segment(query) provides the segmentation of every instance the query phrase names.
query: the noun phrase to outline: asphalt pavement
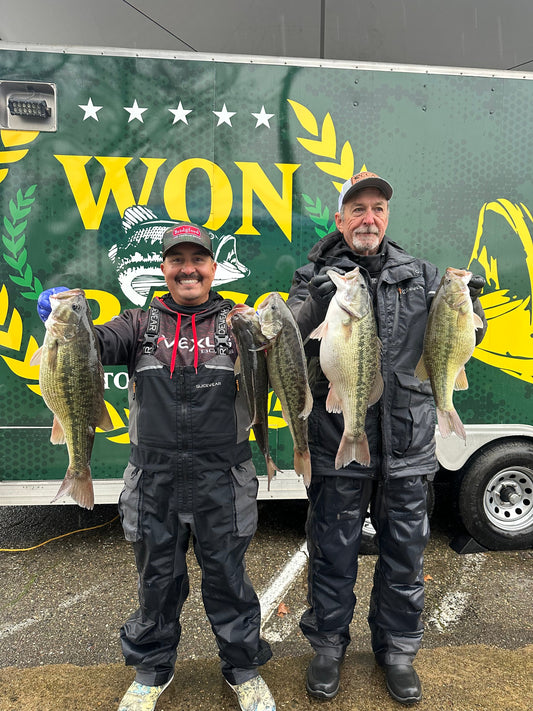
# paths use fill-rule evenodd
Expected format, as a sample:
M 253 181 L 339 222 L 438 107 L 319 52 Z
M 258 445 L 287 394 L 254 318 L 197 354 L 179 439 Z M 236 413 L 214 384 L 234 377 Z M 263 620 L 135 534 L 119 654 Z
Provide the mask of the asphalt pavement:
M 130 544 L 124 540 L 114 506 L 99 505 L 90 513 L 74 505 L 37 507 L 0 507 L 0 575 L 3 582 L 0 600 L 0 711 L 69 711 L 116 710 L 120 698 L 134 676 L 123 664 L 118 637 L 119 626 L 137 606 L 136 573 Z M 450 545 L 457 533 L 453 514 L 445 502 L 437 506 L 425 562 L 426 592 L 424 645 L 415 662 L 423 683 L 424 697 L 417 710 L 498 711 L 528 710 L 533 707 L 533 550 L 459 554 Z M 303 682 L 312 651 L 298 629 L 298 620 L 306 605 L 305 502 L 261 502 L 259 527 L 247 556 L 247 568 L 263 607 L 263 636 L 270 641 L 275 657 L 261 670 L 276 697 L 278 709 L 317 709 L 318 702 L 307 696 Z M 234 696 L 220 676 L 216 645 L 201 602 L 199 569 L 190 551 L 191 593 L 182 615 L 183 628 L 175 679 L 158 703 L 157 711 L 238 709 Z M 401 709 L 385 691 L 382 672 L 373 662 L 366 618 L 375 556 L 362 556 L 356 588 L 358 603 L 351 628 L 352 640 L 343 667 L 341 692 L 328 706 L 335 709 Z

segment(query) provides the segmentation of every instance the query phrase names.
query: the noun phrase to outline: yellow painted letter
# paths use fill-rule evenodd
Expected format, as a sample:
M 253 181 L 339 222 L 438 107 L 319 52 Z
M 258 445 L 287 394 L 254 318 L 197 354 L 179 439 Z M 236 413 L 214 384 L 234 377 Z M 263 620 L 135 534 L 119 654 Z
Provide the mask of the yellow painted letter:
M 220 167 L 208 160 L 196 158 L 186 160 L 176 165 L 167 178 L 164 191 L 164 201 L 169 217 L 176 220 L 189 220 L 186 199 L 186 187 L 189 174 L 193 169 L 201 169 L 207 174 L 211 187 L 211 206 L 209 218 L 204 224 L 207 229 L 217 230 L 225 223 L 231 212 L 233 197 L 230 181 Z
M 125 168 L 132 159 L 128 157 L 95 157 L 104 169 L 105 173 L 100 192 L 97 202 L 94 197 L 85 166 L 93 156 L 59 155 L 53 156 L 61 163 L 64 169 L 84 225 L 85 229 L 98 229 L 111 193 L 112 193 L 121 217 L 126 209 L 136 203 Z M 142 159 L 147 169 L 141 195 L 142 204 L 146 203 L 158 169 L 165 159 Z
M 243 175 L 242 186 L 242 199 L 243 211 L 241 227 L 236 230 L 236 234 L 258 235 L 259 233 L 253 225 L 253 197 L 255 193 L 265 206 L 290 242 L 292 237 L 292 201 L 293 175 L 298 168 L 300 164 L 275 164 L 282 174 L 282 192 L 280 196 L 258 163 L 236 162 Z

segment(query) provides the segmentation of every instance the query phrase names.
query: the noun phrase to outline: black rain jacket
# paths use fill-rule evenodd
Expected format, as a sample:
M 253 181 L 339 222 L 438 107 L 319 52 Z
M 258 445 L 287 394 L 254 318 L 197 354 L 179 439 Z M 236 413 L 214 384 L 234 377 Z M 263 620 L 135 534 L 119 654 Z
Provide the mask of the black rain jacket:
M 327 413 L 325 406 L 328 382 L 319 365 L 319 341 L 313 339 L 306 342 L 310 383 L 314 398 L 314 407 L 309 419 L 309 436 L 313 475 L 336 475 L 360 478 L 400 477 L 414 475 L 434 475 L 438 467 L 435 452 L 435 406 L 429 381 L 422 382 L 414 376 L 414 370 L 422 353 L 424 333 L 430 304 L 440 281 L 437 267 L 427 261 L 415 258 L 385 236 L 383 244 L 384 260 L 374 291 L 374 305 L 379 334 L 382 344 L 382 371 L 384 390 L 381 399 L 367 410 L 366 428 L 372 464 L 367 468 L 355 462 L 339 470 L 335 470 L 334 461 L 344 427 L 342 414 Z M 345 244 L 341 232 L 335 231 L 315 244 L 308 255 L 309 263 L 296 270 L 287 303 L 295 316 L 305 342 L 312 330 L 324 320 L 329 302 L 312 299 L 307 284 L 323 267 L 337 267 L 345 273 L 359 265 L 370 287 L 370 276 L 358 261 L 357 255 Z
M 213 291 L 202 310 L 176 307 L 167 295 L 153 300 L 150 306 L 161 313 L 157 346 L 153 354 L 143 353 L 143 343 L 150 312 L 139 309 L 127 310 L 110 322 L 96 327 L 104 365 L 127 365 L 129 376 L 129 429 L 131 445 L 130 463 L 146 470 L 172 469 L 186 479 L 194 472 L 207 471 L 212 468 L 229 469 L 251 457 L 248 427 L 250 421 L 244 397 L 237 391 L 234 368 L 237 352 L 230 339 L 228 353 L 216 354 L 214 337 L 217 315 L 222 309 L 229 310 L 233 304 Z

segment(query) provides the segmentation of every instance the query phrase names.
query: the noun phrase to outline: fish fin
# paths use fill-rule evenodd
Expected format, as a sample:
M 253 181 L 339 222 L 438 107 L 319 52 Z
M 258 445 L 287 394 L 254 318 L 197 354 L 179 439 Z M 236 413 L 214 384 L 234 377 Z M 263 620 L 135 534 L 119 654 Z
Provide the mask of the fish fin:
M 309 487 L 311 480 L 311 462 L 309 449 L 303 452 L 294 449 L 294 468 L 297 474 L 303 476 L 304 483 L 307 489 Z
M 308 338 L 313 339 L 321 340 L 325 336 L 327 332 L 328 326 L 326 321 L 324 321 L 309 334 Z
M 313 397 L 310 389 L 307 384 L 306 391 L 306 398 L 304 408 L 299 414 L 299 418 L 306 419 L 309 415 L 313 407 Z
M 35 351 L 30 360 L 30 366 L 39 365 L 41 362 L 43 349 L 43 345 Z
M 477 331 L 477 329 L 481 329 L 485 326 L 484 325 L 482 320 L 478 314 L 474 313 L 473 315 L 473 319 L 474 327 Z
M 337 452 L 335 463 L 335 469 L 337 470 L 346 466 L 353 461 L 355 461 L 363 466 L 370 466 L 370 456 L 368 442 L 365 432 L 358 438 L 348 438 L 344 432 Z
M 468 390 L 468 382 L 464 365 L 459 372 L 456 378 L 453 390 Z
M 380 371 L 378 371 L 372 388 L 370 392 L 369 397 L 368 407 L 376 403 L 380 398 L 383 392 L 384 386 L 383 378 Z
M 110 415 L 106 405 L 104 402 L 104 407 L 97 425 L 101 430 L 105 431 L 109 431 L 115 429 Z
M 328 395 L 326 401 L 326 408 L 327 412 L 334 413 L 342 413 L 342 403 L 335 390 L 330 382 Z
M 270 455 L 265 455 L 265 459 L 267 470 L 268 479 L 267 490 L 270 491 L 270 484 L 271 480 L 275 477 L 277 471 L 281 471 L 277 466 L 273 460 Z
M 91 510 L 94 508 L 94 491 L 91 476 L 90 466 L 88 464 L 86 468 L 79 477 L 75 477 L 72 470 L 68 468 L 64 479 L 56 495 L 51 503 L 55 502 L 59 499 L 66 495 L 70 495 L 81 507 Z
M 55 414 L 54 416 L 52 428 L 50 440 L 52 444 L 59 445 L 65 444 L 66 440 L 63 426 Z
M 422 354 L 415 369 L 414 374 L 419 380 L 424 381 L 429 379 L 429 374 L 425 362 L 423 354 Z
M 437 419 L 439 430 L 441 437 L 446 438 L 450 436 L 453 431 L 466 442 L 466 433 L 462 422 L 458 414 L 455 409 L 448 411 L 444 411 L 437 408 Z

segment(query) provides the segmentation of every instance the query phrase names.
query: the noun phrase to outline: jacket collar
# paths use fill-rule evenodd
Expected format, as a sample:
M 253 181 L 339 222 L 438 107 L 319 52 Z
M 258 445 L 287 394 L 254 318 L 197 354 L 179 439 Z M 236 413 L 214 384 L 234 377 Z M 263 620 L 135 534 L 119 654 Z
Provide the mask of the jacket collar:
M 230 308 L 232 304 L 229 300 L 223 299 L 216 291 L 210 291 L 208 300 L 205 303 L 198 306 L 182 306 L 175 303 L 169 292 L 160 297 L 155 297 L 151 302 L 150 306 L 166 313 L 175 314 L 180 313 L 185 316 L 191 316 L 194 314 L 203 315 L 211 315 L 218 312 L 225 302 Z

